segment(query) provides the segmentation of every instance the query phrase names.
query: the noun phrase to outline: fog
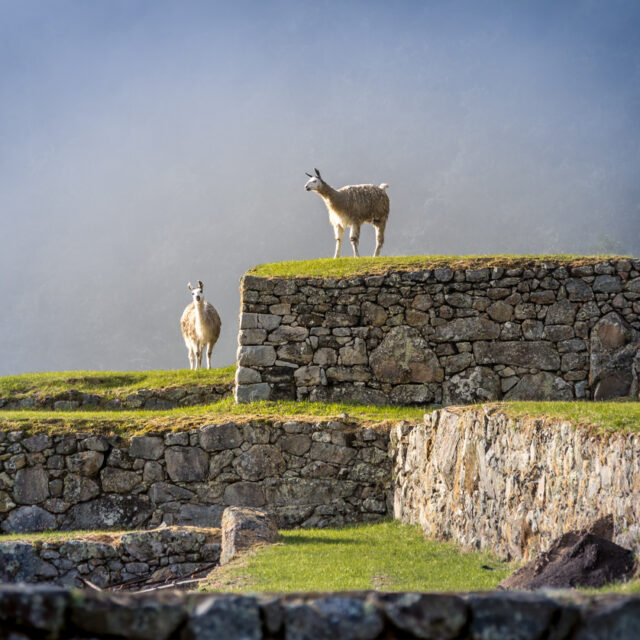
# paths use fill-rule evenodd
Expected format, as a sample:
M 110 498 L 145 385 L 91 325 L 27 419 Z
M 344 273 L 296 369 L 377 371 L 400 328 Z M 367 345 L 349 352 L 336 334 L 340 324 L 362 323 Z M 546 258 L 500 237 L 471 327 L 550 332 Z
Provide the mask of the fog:
M 0 375 L 36 371 L 78 369 L 125 370 L 185 367 L 189 364 L 177 321 L 190 298 L 186 282 L 204 280 L 206 296 L 220 312 L 223 328 L 212 358 L 216 367 L 235 362 L 240 276 L 250 267 L 264 262 L 332 256 L 334 241 L 323 202 L 315 194 L 304 192 L 305 172 L 317 166 L 331 185 L 388 182 L 391 207 L 383 255 L 498 253 L 640 253 L 640 5 L 635 0 L 550 2 L 461 2 L 454 0 L 415 2 L 242 1 L 238 2 L 112 0 L 108 1 L 0 1 Z M 360 247 L 363 254 L 374 250 L 373 229 L 364 227 Z

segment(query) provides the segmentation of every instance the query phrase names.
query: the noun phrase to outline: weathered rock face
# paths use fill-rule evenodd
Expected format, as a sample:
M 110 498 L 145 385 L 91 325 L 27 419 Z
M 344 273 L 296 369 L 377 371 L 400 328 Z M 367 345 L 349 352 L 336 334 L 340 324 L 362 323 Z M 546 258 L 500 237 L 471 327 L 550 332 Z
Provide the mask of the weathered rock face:
M 425 415 L 425 424 L 417 426 L 399 425 L 391 433 L 391 450 L 394 461 L 394 516 L 402 521 L 420 524 L 428 537 L 454 540 L 468 547 L 490 549 L 504 557 L 526 559 L 548 548 L 552 541 L 568 531 L 585 529 L 594 521 L 609 515 L 613 516 L 613 541 L 636 552 L 640 551 L 640 459 L 635 453 L 640 450 L 640 436 L 636 433 L 593 435 L 587 430 L 558 420 L 509 419 L 497 409 L 470 408 L 438 411 Z
M 30 436 L 21 432 L 0 432 L 0 531 L 23 532 L 53 529 L 125 529 L 154 527 L 164 523 L 217 528 L 226 506 L 263 507 L 276 518 L 279 527 L 340 525 L 384 516 L 390 487 L 391 462 L 387 455 L 388 429 L 372 430 L 332 421 L 319 423 L 288 422 L 209 425 L 187 432 L 146 435 L 125 440 L 116 435 L 106 438 L 80 434 L 69 436 Z
M 240 402 L 262 399 L 289 399 L 327 401 L 352 401 L 377 404 L 471 403 L 501 397 L 531 399 L 590 399 L 639 394 L 638 376 L 633 371 L 640 366 L 640 260 L 612 260 L 589 264 L 561 264 L 538 261 L 516 268 L 491 267 L 475 269 L 449 268 L 337 279 L 305 278 L 288 279 L 244 277 L 242 288 L 242 302 L 235 397 Z
M 233 393 L 233 383 L 206 385 L 183 387 L 174 387 L 163 389 L 143 389 L 125 396 L 115 396 L 103 393 L 86 393 L 76 390 L 72 390 L 56 395 L 40 394 L 33 396 L 0 397 L 0 408 L 7 409 L 36 408 L 54 410 L 72 410 L 80 408 L 135 409 L 168 409 L 180 407 L 214 403 Z
M 225 564 L 241 553 L 257 545 L 271 544 L 279 540 L 279 536 L 275 521 L 264 511 L 245 507 L 229 507 L 224 512 L 221 525 L 222 539 L 222 547 L 220 563 Z
M 221 551 L 221 529 L 201 529 L 189 527 L 167 527 L 148 531 L 135 531 L 124 534 L 95 534 L 85 539 L 55 540 L 41 543 L 23 542 L 0 542 L 0 582 L 46 583 L 77 587 L 85 587 L 81 579 L 87 580 L 100 587 L 104 587 L 139 578 L 157 579 L 161 580 L 183 576 L 196 570 L 219 562 Z
M 123 640 L 166 640 L 179 637 L 183 640 L 286 638 L 300 640 L 374 640 L 381 638 L 460 640 L 500 640 L 508 638 L 531 640 L 543 638 L 589 640 L 603 639 L 636 640 L 640 631 L 640 599 L 636 596 L 600 595 L 587 598 L 571 593 L 549 595 L 502 592 L 479 594 L 442 594 L 358 592 L 333 594 L 262 594 L 250 595 L 159 592 L 148 594 L 115 594 L 86 591 L 82 592 L 42 586 L 17 588 L 5 585 L 0 588 L 0 635 L 10 640 L 28 638 L 119 638 Z

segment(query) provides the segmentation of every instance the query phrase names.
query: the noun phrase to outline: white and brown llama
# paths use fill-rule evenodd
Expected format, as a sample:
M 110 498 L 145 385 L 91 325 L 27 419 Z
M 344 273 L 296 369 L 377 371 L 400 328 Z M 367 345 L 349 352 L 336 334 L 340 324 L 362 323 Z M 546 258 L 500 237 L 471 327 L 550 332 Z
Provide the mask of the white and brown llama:
M 215 308 L 210 303 L 205 301 L 203 290 L 203 281 L 198 281 L 198 286 L 194 288 L 189 281 L 188 286 L 194 300 L 185 308 L 180 320 L 181 330 L 188 352 L 191 369 L 195 370 L 201 367 L 202 353 L 206 348 L 207 356 L 207 369 L 211 369 L 211 353 L 220 333 L 221 327 L 221 320 Z
M 359 256 L 358 248 L 361 224 L 369 223 L 374 226 L 376 234 L 376 248 L 373 256 L 379 255 L 384 242 L 384 233 L 389 213 L 389 199 L 385 190 L 389 187 L 385 182 L 377 186 L 372 184 L 348 185 L 336 190 L 323 180 L 319 171 L 315 169 L 315 176 L 305 173 L 310 179 L 305 186 L 306 191 L 315 191 L 323 200 L 328 210 L 330 222 L 333 227 L 336 244 L 334 258 L 338 258 L 340 254 L 343 234 L 346 227 L 351 226 L 350 240 L 353 248 L 354 256 Z

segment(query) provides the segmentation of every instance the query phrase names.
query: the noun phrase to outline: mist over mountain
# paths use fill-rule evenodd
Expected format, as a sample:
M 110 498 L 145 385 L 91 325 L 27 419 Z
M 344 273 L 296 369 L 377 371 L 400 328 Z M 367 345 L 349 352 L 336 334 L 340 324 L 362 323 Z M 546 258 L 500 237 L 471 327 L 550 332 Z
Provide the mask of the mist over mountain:
M 335 244 L 322 199 L 304 191 L 305 172 L 317 166 L 331 185 L 388 182 L 391 207 L 383 255 L 497 253 L 640 253 L 640 4 L 634 1 L 482 2 L 449 0 L 417 2 L 242 1 L 234 3 L 194 1 L 0 1 L 0 375 L 42 370 L 183 368 L 189 365 L 178 322 L 190 297 L 186 282 L 204 280 L 206 296 L 222 315 L 222 333 L 212 358 L 217 367 L 235 361 L 239 279 L 246 269 L 263 262 L 331 256 Z M 364 226 L 360 246 L 362 255 L 374 251 L 373 229 Z

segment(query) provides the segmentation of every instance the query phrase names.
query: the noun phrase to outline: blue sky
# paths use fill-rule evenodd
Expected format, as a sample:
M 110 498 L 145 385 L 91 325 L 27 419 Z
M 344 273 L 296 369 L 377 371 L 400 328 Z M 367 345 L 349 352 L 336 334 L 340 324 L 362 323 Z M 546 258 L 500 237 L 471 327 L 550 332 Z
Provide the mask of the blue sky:
M 392 208 L 384 254 L 453 253 L 622 252 L 640 254 L 640 4 L 634 1 L 514 2 L 282 2 L 0 1 L 0 213 L 3 230 L 0 255 L 0 375 L 34 370 L 180 368 L 188 363 L 176 320 L 189 300 L 185 282 L 200 279 L 223 319 L 223 332 L 213 360 L 220 365 L 234 362 L 239 278 L 253 263 L 330 255 L 333 237 L 321 200 L 303 191 L 304 173 L 317 165 L 332 185 L 388 181 Z M 373 231 L 363 230 L 362 249 L 373 250 Z

